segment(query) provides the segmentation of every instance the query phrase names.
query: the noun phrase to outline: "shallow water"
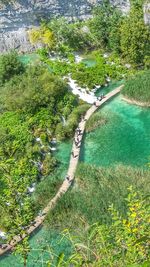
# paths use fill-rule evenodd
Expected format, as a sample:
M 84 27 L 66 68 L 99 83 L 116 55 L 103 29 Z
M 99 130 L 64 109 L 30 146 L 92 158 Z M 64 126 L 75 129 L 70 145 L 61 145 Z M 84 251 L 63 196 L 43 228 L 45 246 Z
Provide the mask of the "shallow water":
M 111 117 L 107 124 L 97 128 L 97 129 L 92 132 L 85 135 L 84 141 L 82 146 L 80 160 L 93 165 L 104 166 L 114 165 L 120 163 L 127 165 L 146 167 L 150 154 L 150 109 L 137 107 L 137 106 L 129 104 L 121 100 L 121 96 L 118 96 L 103 106 L 98 112 L 104 113 Z M 54 251 L 57 255 L 65 250 L 65 254 L 70 252 L 70 246 L 66 241 L 59 244 L 59 233 L 55 233 L 50 230 L 46 230 L 43 228 L 31 238 L 31 246 L 33 250 L 29 260 L 30 264 L 26 265 L 29 267 L 33 266 L 42 267 L 41 259 L 47 260 L 49 255 L 46 251 L 44 254 L 38 249 L 47 248 L 47 243 L 54 247 Z M 72 142 L 65 142 L 58 145 L 57 159 L 61 162 L 65 173 L 67 169 L 69 161 Z M 13 265 L 16 267 L 20 267 L 19 258 L 12 255 L 0 261 L 0 267 L 9 267 Z
M 34 53 L 30 53 L 32 54 L 23 54 L 19 56 L 19 60 L 24 64 L 26 65 L 30 64 L 34 64 L 38 62 L 39 62 L 39 58 L 38 54 Z
M 90 164 L 93 164 L 99 166 L 104 166 L 115 165 L 119 163 L 135 166 L 146 167 L 150 157 L 150 109 L 138 107 L 134 105 L 131 105 L 121 100 L 121 96 L 118 96 L 103 106 L 98 112 L 104 113 L 110 115 L 110 119 L 106 125 L 99 127 L 91 133 L 85 134 L 84 141 L 81 150 L 80 160 Z M 33 266 L 42 267 L 42 259 L 46 260 L 50 254 L 46 253 L 43 255 L 39 248 L 47 249 L 47 243 L 51 244 L 54 248 L 54 252 L 58 254 L 65 249 L 69 254 L 70 246 L 67 242 L 59 244 L 59 233 L 51 233 L 50 230 L 46 230 L 43 228 L 31 238 L 31 247 L 35 249 L 30 257 L 30 264 L 26 265 L 29 267 Z M 58 151 L 56 155 L 62 164 L 65 171 L 67 168 L 69 161 L 72 142 L 66 142 L 58 145 Z M 18 257 L 11 255 L 0 260 L 0 267 L 8 267 L 12 266 L 19 267 L 24 266 L 20 262 Z M 120 84 L 116 83 L 106 88 L 102 88 L 97 94 L 98 95 L 104 92 L 108 92 Z
M 27 267 L 44 267 L 48 266 L 45 261 L 51 260 L 54 264 L 56 260 L 56 256 L 54 261 L 53 259 L 52 261 L 51 255 L 58 255 L 62 253 L 64 250 L 66 256 L 70 254 L 71 250 L 71 246 L 69 241 L 65 238 L 64 237 L 62 241 L 62 236 L 57 232 L 53 232 L 49 229 L 42 228 L 42 229 L 35 233 L 30 240 L 30 244 L 32 248 L 32 253 L 30 254 L 29 255 L 27 263 Z M 0 267 L 13 267 L 11 266 L 18 267 L 23 267 L 23 262 L 21 257 L 17 255 L 17 256 L 10 254 L 12 255 L 8 255 L 4 257 L 0 260 Z
M 97 166 L 107 166 L 119 164 L 129 165 L 134 166 L 147 168 L 147 164 L 150 160 L 150 109 L 146 108 L 142 108 L 137 106 L 128 104 L 121 99 L 121 96 L 117 96 L 112 100 L 105 104 L 98 112 L 103 114 L 107 114 L 108 122 L 104 125 L 99 127 L 93 131 L 85 135 L 81 149 L 80 160 L 86 163 L 93 164 Z M 59 160 L 65 162 L 69 160 L 69 155 L 71 148 L 71 142 L 66 143 L 61 143 L 58 147 L 59 149 L 56 155 Z
M 92 132 L 85 135 L 84 141 L 82 146 L 80 160 L 85 162 L 99 166 L 105 166 L 114 165 L 120 163 L 127 165 L 147 167 L 145 166 L 148 162 L 150 154 L 150 109 L 137 107 L 137 106 L 127 104 L 127 103 L 122 100 L 120 95 L 108 103 L 104 105 L 104 107 L 98 111 L 103 114 L 107 114 L 108 118 L 108 122 L 104 125 L 98 128 Z M 109 117 L 111 118 L 109 122 Z

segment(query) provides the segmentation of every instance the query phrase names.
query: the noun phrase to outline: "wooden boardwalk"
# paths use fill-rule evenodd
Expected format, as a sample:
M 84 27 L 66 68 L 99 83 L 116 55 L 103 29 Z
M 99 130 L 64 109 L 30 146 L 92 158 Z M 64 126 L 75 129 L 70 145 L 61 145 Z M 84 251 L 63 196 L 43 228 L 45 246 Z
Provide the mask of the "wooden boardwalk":
M 94 112 L 107 101 L 114 96 L 119 93 L 123 86 L 122 84 L 121 86 L 115 89 L 109 93 L 100 101 L 96 101 L 96 105 L 93 105 L 89 108 L 84 117 L 81 121 L 78 126 L 79 131 L 75 133 L 74 140 L 72 148 L 72 152 L 70 160 L 70 162 L 68 170 L 67 175 L 59 189 L 55 196 L 51 199 L 47 206 L 43 209 L 42 215 L 36 217 L 34 221 L 34 225 L 29 226 L 28 231 L 27 229 L 27 234 L 31 234 L 32 233 L 41 226 L 47 214 L 56 204 L 59 198 L 64 195 L 71 185 L 75 177 L 75 174 L 79 159 L 80 149 L 83 136 L 85 129 L 85 127 L 86 123 Z M 15 247 L 15 245 L 21 241 L 21 239 L 19 236 L 15 236 L 11 242 L 2 248 L 0 248 L 0 256 L 11 250 Z M 79 133 L 80 130 L 80 135 Z

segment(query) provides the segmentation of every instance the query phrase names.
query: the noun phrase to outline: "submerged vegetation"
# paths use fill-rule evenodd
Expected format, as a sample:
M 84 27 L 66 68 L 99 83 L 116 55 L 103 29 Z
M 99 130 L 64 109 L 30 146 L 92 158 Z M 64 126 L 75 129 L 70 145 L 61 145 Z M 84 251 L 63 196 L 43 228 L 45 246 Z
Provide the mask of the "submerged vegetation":
M 44 46 L 36 52 L 41 56 L 38 64 L 25 66 L 21 63 L 17 54 L 13 52 L 0 57 L 0 144 L 0 229 L 7 232 L 7 240 L 10 241 L 12 237 L 19 234 L 21 237 L 25 235 L 27 227 L 41 209 L 45 207 L 59 187 L 64 177 L 61 167 L 53 152 L 56 148 L 56 142 L 72 138 L 78 123 L 90 106 L 79 99 L 77 96 L 73 95 L 67 83 L 69 77 L 77 81 L 78 85 L 90 90 L 106 85 L 112 80 L 119 80 L 126 79 L 123 94 L 127 97 L 140 102 L 150 103 L 149 39 L 150 27 L 144 24 L 142 0 L 131 1 L 131 8 L 129 14 L 123 16 L 117 8 L 111 6 L 108 0 L 104 0 L 101 6 L 94 9 L 92 17 L 86 21 L 78 21 L 69 23 L 65 18 L 54 19 L 48 22 L 42 22 L 39 28 L 32 29 L 29 33 L 31 43 L 41 42 Z M 72 241 L 72 256 L 65 257 L 64 251 L 59 255 L 56 266 L 115 266 L 121 267 L 128 266 L 149 266 L 149 241 L 148 237 L 149 225 L 149 209 L 147 204 L 149 189 L 149 170 L 135 169 L 119 165 L 114 167 L 100 168 L 80 163 L 76 175 L 76 182 L 47 216 L 46 226 L 59 232 L 65 228 L 71 240 L 78 230 L 77 242 Z M 98 113 L 93 115 L 87 123 L 86 128 L 87 132 L 93 131 L 97 126 L 105 124 L 113 118 L 107 114 Z M 18 245 L 17 250 L 24 258 L 24 266 L 26 266 L 29 249 L 27 235 L 22 244 Z M 86 58 L 92 61 L 91 65 L 84 60 L 77 62 L 76 53 L 82 54 Z M 49 259 L 44 266 L 50 266 Z M 98 223 L 91 227 L 93 223 Z
M 109 118 L 108 114 L 104 114 L 106 115 L 99 113 L 94 113 L 91 118 L 87 121 L 86 126 L 86 131 L 87 133 L 92 131 L 96 129 L 98 127 L 102 125 L 104 125 L 110 120 L 110 116 Z
M 125 199 L 128 193 L 127 188 L 134 184 L 134 191 L 139 191 L 145 195 L 148 195 L 149 189 L 149 179 L 150 171 L 128 167 L 122 166 L 122 165 L 114 167 L 106 168 L 100 168 L 82 163 L 80 163 L 76 174 L 76 185 L 68 192 L 64 196 L 59 202 L 53 211 L 49 212 L 49 215 L 47 219 L 47 224 L 52 227 L 52 226 L 62 230 L 66 227 L 71 230 L 79 229 L 87 226 L 98 221 L 102 223 L 110 223 L 110 215 L 108 210 L 109 206 L 113 203 L 116 209 L 124 216 L 126 216 L 126 208 Z
M 88 231 L 84 231 L 84 236 L 72 236 L 69 231 L 64 231 L 64 236 L 67 236 L 71 243 L 73 251 L 66 261 L 64 252 L 59 256 L 57 260 L 57 264 L 62 267 L 66 267 L 72 265 L 77 267 L 80 266 L 93 266 L 98 267 L 109 266 L 116 267 L 135 266 L 139 267 L 143 266 L 148 267 L 150 262 L 149 253 L 149 239 L 148 235 L 149 233 L 150 227 L 148 222 L 150 218 L 149 215 L 148 199 L 146 199 L 140 194 L 133 191 L 131 187 L 129 189 L 129 193 L 126 200 L 127 212 L 125 217 L 120 214 L 116 208 L 112 204 L 109 208 L 109 212 L 112 221 L 110 225 L 98 223 L 88 227 Z
M 50 253 L 51 263 L 55 260 L 59 262 L 61 266 L 68 266 L 73 262 L 75 266 L 126 266 L 134 264 L 137 266 L 148 266 L 149 262 L 149 236 L 148 238 L 150 213 L 149 212 L 149 178 L 150 172 L 123 166 L 117 166 L 114 168 L 99 168 L 85 164 L 80 164 L 76 174 L 76 184 L 57 204 L 54 210 L 50 212 L 47 218 L 45 228 L 57 231 L 57 233 L 62 232 L 63 237 L 59 241 L 59 245 L 66 238 L 71 242 L 72 252 L 70 256 L 66 253 L 65 247 L 58 257 L 52 253 L 53 249 L 48 243 Z M 39 192 L 35 193 L 35 200 L 36 204 L 45 205 L 45 199 L 42 192 L 46 193 L 48 199 L 48 189 L 46 186 L 45 189 L 39 188 Z

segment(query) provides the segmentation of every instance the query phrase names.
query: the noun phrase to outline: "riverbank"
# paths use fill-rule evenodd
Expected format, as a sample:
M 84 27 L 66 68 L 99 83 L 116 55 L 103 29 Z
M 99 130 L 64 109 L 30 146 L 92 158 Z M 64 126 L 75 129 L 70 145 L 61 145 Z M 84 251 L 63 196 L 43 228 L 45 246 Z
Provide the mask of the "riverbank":
M 142 107 L 150 107 L 150 103 L 137 101 L 138 100 L 131 99 L 125 96 L 122 96 L 122 100 L 123 100 L 130 104 L 136 105 Z
M 71 185 L 74 180 L 75 176 L 76 169 L 78 164 L 81 145 L 86 123 L 94 112 L 102 105 L 108 100 L 119 93 L 122 88 L 122 86 L 115 88 L 112 92 L 111 92 L 106 95 L 103 99 L 96 102 L 96 105 L 92 105 L 88 110 L 85 115 L 84 120 L 83 120 L 79 123 L 78 128 L 81 132 L 79 135 L 76 131 L 74 138 L 75 140 L 73 143 L 71 156 L 68 170 L 67 174 L 62 184 L 56 194 L 50 201 L 41 214 L 36 217 L 34 221 L 34 225 L 31 224 L 27 230 L 27 235 L 29 235 L 39 228 L 45 219 L 49 211 L 55 207 L 58 200 L 67 192 Z M 2 255 L 11 250 L 22 240 L 22 237 L 18 236 L 15 236 L 8 245 L 7 243 L 4 248 L 0 248 L 0 255 Z M 79 144 L 78 145 L 77 147 L 76 143 L 76 139 Z M 24 234 L 23 238 L 26 236 Z

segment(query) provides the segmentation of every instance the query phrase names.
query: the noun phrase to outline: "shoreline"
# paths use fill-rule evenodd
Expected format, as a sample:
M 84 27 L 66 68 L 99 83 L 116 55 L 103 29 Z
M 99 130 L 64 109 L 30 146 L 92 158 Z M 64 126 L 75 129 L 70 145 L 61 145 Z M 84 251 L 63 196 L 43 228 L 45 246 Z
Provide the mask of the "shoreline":
M 136 105 L 142 107 L 148 107 L 146 108 L 150 107 L 150 103 L 143 102 L 137 101 L 133 99 L 131 99 L 127 97 L 122 95 L 121 99 L 126 102 L 130 104 Z
M 0 256 L 4 255 L 6 253 L 10 252 L 14 247 L 15 246 L 22 241 L 22 239 L 31 234 L 37 229 L 40 228 L 48 213 L 51 210 L 55 207 L 58 201 L 68 190 L 74 181 L 75 179 L 75 174 L 79 159 L 81 145 L 77 146 L 76 143 L 77 137 L 79 140 L 80 145 L 82 143 L 83 135 L 85 131 L 86 123 L 92 115 L 93 114 L 107 101 L 111 98 L 121 92 L 122 86 L 119 86 L 112 91 L 107 94 L 102 100 L 97 101 L 97 105 L 93 104 L 87 111 L 84 117 L 84 121 L 83 119 L 79 122 L 78 127 L 78 129 L 80 129 L 82 134 L 78 135 L 77 131 L 75 132 L 74 139 L 75 139 L 72 146 L 72 152 L 75 153 L 76 157 L 72 156 L 72 154 L 71 153 L 69 165 L 67 173 L 63 182 L 56 193 L 53 197 L 48 203 L 46 207 L 42 210 L 41 214 L 34 218 L 34 224 L 30 224 L 26 232 L 22 237 L 19 235 L 14 236 L 10 242 L 5 244 L 4 248 L 0 247 Z

